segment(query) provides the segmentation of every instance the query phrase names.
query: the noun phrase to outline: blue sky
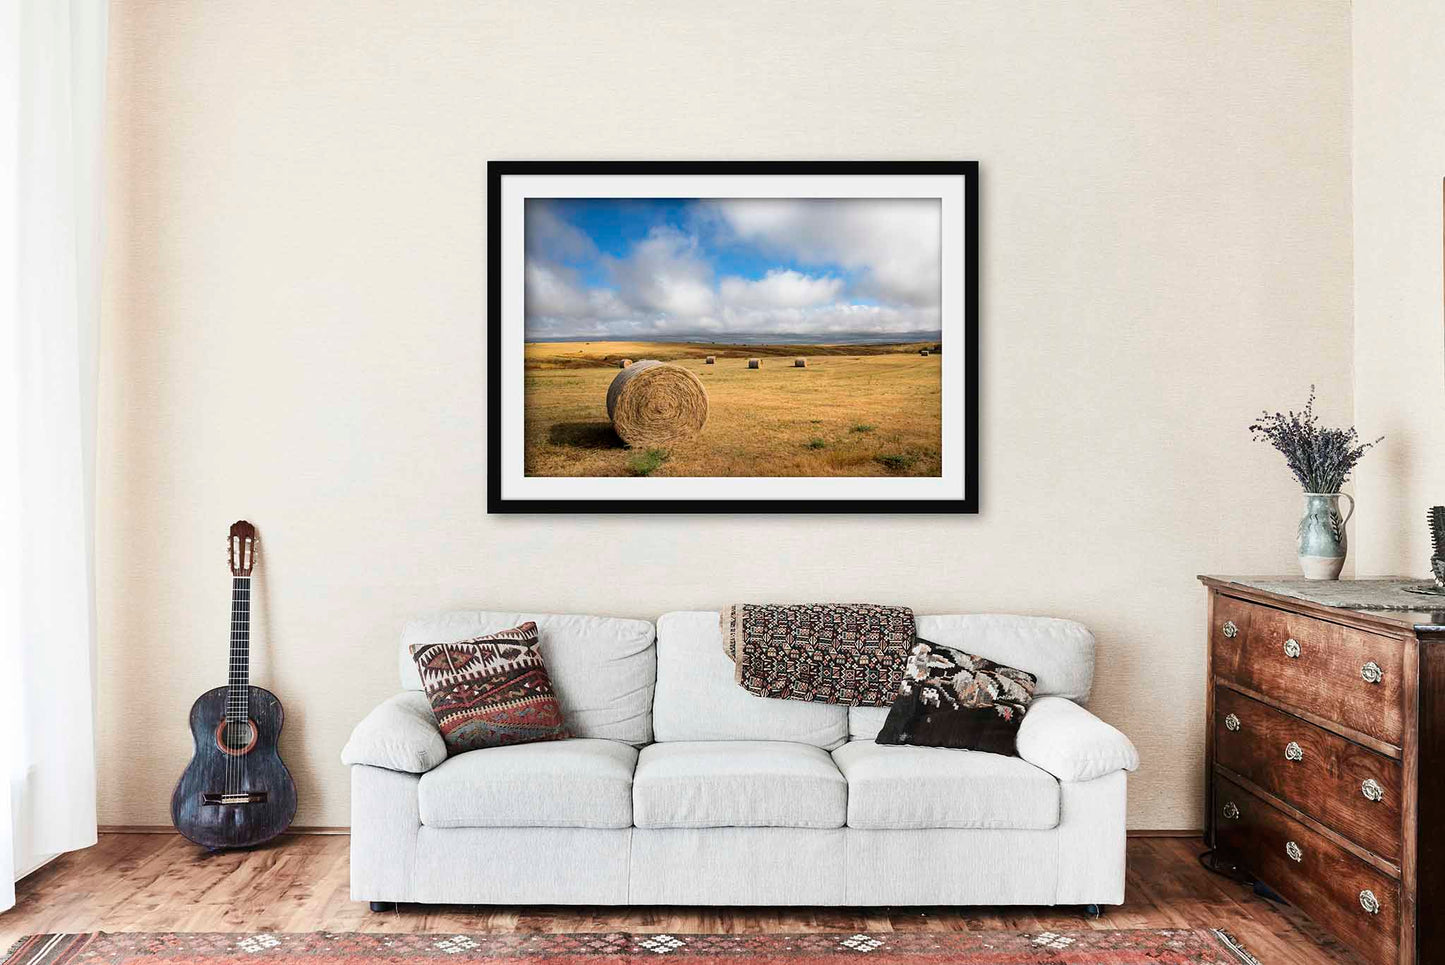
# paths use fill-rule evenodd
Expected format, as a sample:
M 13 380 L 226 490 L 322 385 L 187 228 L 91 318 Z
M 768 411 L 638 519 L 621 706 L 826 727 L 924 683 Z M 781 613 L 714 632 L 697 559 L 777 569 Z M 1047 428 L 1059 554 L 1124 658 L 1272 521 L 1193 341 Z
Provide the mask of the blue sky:
M 935 334 L 939 328 L 939 204 L 929 199 L 529 199 L 526 204 L 526 327 L 527 339 L 665 339 L 738 337 L 754 341 L 799 339 L 844 341 Z

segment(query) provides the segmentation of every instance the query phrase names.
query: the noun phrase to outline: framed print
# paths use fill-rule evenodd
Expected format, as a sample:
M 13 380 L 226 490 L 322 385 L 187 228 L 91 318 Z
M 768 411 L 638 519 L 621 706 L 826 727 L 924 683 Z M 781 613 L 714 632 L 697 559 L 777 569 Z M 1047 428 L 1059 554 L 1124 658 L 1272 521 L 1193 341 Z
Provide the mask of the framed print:
M 488 512 L 767 513 L 972 513 L 978 510 L 978 170 L 975 162 L 503 162 L 488 164 Z

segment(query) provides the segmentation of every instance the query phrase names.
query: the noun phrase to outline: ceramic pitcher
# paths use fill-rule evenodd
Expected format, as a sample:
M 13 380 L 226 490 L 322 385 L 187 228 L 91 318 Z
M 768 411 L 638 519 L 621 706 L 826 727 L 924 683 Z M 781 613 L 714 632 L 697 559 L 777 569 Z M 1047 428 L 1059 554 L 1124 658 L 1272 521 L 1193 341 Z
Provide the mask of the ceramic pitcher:
M 1305 511 L 1299 525 L 1297 545 L 1298 559 L 1305 578 L 1313 580 L 1337 580 L 1346 559 L 1347 549 L 1346 525 L 1353 514 L 1356 502 L 1346 493 L 1305 493 Z M 1339 509 L 1340 498 L 1349 500 L 1349 511 L 1342 519 Z

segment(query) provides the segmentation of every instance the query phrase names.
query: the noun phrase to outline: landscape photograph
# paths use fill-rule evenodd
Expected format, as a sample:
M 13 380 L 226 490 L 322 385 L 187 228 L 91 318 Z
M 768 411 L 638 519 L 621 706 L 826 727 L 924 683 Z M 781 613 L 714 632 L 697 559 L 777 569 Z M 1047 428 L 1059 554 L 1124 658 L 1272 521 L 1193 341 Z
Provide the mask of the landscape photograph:
M 935 477 L 942 475 L 942 357 L 940 203 L 936 198 L 796 198 L 702 199 L 650 198 L 528 198 L 525 203 L 524 348 L 524 475 L 534 477 Z

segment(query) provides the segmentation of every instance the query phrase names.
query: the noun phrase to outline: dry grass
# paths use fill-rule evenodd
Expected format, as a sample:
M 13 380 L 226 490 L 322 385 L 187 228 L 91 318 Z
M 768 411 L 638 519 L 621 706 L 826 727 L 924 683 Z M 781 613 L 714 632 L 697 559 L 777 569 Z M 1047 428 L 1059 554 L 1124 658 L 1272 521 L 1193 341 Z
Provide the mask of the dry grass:
M 532 476 L 937 476 L 941 471 L 941 361 L 935 357 L 920 357 L 918 343 L 886 346 L 779 346 L 597 342 L 589 343 L 529 343 L 526 347 L 525 471 Z M 698 438 L 665 450 L 640 453 L 621 444 L 607 418 L 605 396 L 619 358 L 671 360 L 699 376 L 709 393 L 709 421 Z M 779 365 L 748 371 L 746 358 L 807 357 L 807 368 Z M 716 355 L 716 364 L 705 365 L 707 355 Z

